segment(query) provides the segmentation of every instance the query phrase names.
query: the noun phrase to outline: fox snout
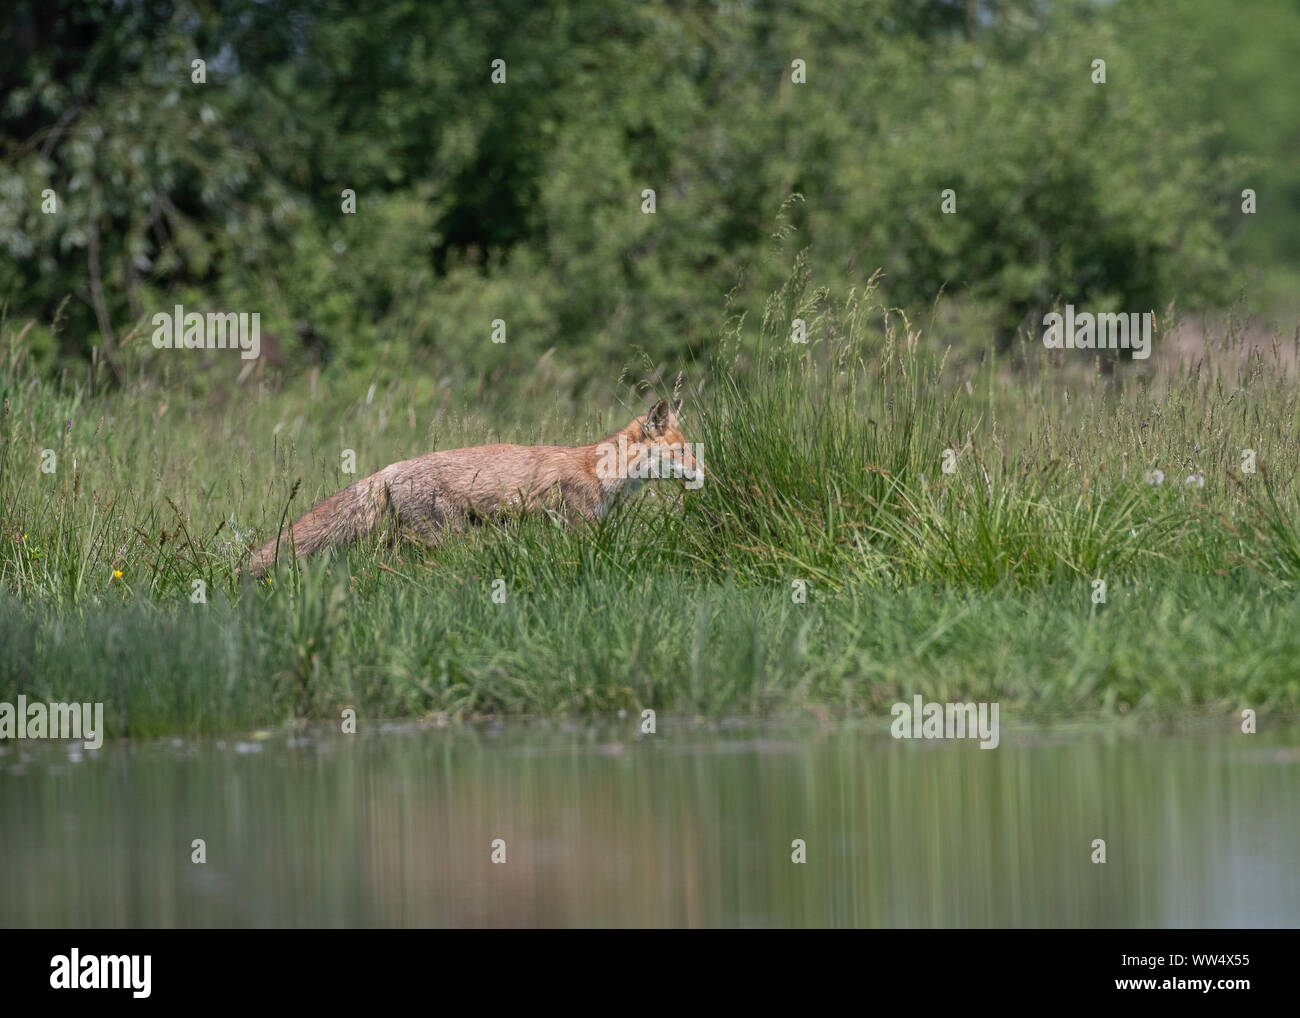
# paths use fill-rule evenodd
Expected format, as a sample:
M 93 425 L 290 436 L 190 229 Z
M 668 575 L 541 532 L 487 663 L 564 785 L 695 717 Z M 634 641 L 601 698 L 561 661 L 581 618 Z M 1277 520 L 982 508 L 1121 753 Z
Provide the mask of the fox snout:
M 667 446 L 659 456 L 661 474 L 693 482 L 697 481 L 702 482 L 706 475 L 702 464 L 693 452 L 689 443 L 684 443 L 679 446 L 675 445 Z M 662 470 L 666 465 L 667 471 Z

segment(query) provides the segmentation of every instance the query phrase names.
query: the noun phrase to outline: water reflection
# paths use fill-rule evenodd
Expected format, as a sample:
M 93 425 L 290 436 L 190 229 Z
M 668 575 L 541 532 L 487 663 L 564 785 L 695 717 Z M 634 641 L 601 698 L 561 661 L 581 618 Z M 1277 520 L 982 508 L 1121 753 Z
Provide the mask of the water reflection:
M 523 724 L 444 729 L 393 723 L 351 737 L 327 732 L 246 736 L 219 741 L 110 742 L 97 752 L 59 743 L 6 743 L 0 758 L 0 924 L 6 926 L 1214 926 L 1300 925 L 1300 731 L 1274 734 L 1018 731 L 1004 720 L 1001 746 L 985 752 L 971 742 L 896 742 L 881 723 L 834 726 L 738 723 L 702 727 L 660 718 L 658 734 L 640 737 L 631 718 L 611 725 Z M 204 839 L 207 863 L 191 863 L 193 839 Z M 1091 863 L 1094 839 L 1105 839 L 1107 863 Z M 806 842 L 807 863 L 791 863 L 793 840 Z M 491 863 L 493 840 L 505 841 L 506 863 Z

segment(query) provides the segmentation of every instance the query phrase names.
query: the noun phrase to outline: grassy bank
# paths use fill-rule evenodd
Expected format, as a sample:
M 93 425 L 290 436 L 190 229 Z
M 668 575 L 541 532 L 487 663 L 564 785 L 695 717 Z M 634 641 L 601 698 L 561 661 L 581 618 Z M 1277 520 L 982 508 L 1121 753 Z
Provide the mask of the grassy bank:
M 495 441 L 588 442 L 648 404 L 650 392 L 606 386 L 582 398 L 555 358 L 543 358 L 531 374 L 468 391 L 441 386 L 436 362 L 358 376 L 327 372 L 285 383 L 255 375 L 235 384 L 239 363 L 127 345 L 111 379 L 53 384 L 29 371 L 19 329 L 7 325 L 0 374 L 7 402 L 0 427 L 0 698 L 103 699 L 112 734 L 226 730 L 357 709 L 362 716 L 597 712 L 648 707 L 708 714 L 825 707 L 883 711 L 899 697 L 1000 699 L 1006 709 L 1045 716 L 1192 708 L 1293 710 L 1300 704 L 1297 503 L 1297 396 L 1281 358 L 1225 351 L 1189 368 L 1165 369 L 1024 345 L 1014 364 L 987 351 L 930 350 L 922 328 L 877 305 L 871 288 L 845 296 L 813 291 L 800 265 L 760 320 L 727 319 L 709 363 L 686 365 L 687 437 L 702 443 L 712 478 L 698 492 L 665 485 L 597 527 L 572 534 L 535 519 L 456 536 L 435 550 L 368 540 L 344 553 L 283 568 L 269 584 L 240 583 L 234 571 L 248 546 L 320 498 L 392 461 L 435 448 Z M 666 392 L 675 372 L 651 364 L 649 391 Z M 793 318 L 807 322 L 808 344 L 789 341 Z M 355 452 L 356 476 L 342 473 L 344 450 Z
M 753 714 L 805 705 L 884 714 L 899 699 L 998 701 L 1016 714 L 1042 719 L 1136 711 L 1158 716 L 1185 709 L 1287 711 L 1300 702 L 1300 600 L 1277 598 L 1259 583 L 1188 579 L 1127 587 L 1097 611 L 1074 585 L 1054 585 L 1037 592 L 911 587 L 896 591 L 856 587 L 794 605 L 784 591 L 720 584 L 691 587 L 673 578 L 631 583 L 604 569 L 557 588 L 515 587 L 505 605 L 492 603 L 487 585 L 466 576 L 426 575 L 421 582 L 392 581 L 359 598 L 346 570 L 337 570 L 293 599 L 273 597 L 178 610 L 140 603 L 65 617 L 5 603 L 0 633 L 6 647 L 4 699 L 105 701 L 111 732 L 145 734 L 258 728 L 297 716 L 334 718 L 349 704 L 365 719 L 444 712 L 451 717 L 514 713 L 565 716 L 645 708 L 700 715 Z

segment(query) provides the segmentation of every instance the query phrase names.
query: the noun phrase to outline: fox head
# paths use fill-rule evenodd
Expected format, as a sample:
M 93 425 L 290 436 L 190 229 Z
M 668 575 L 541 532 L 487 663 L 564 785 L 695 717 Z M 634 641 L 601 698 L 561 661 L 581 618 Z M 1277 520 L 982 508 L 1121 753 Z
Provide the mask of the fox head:
M 680 477 L 690 480 L 702 479 L 702 466 L 698 462 L 680 427 L 677 412 L 681 406 L 681 400 L 671 403 L 667 400 L 659 400 L 641 422 L 641 427 L 644 437 L 643 443 L 646 449 L 646 458 L 660 466 L 659 476 Z
M 698 447 L 686 441 L 677 416 L 681 403 L 659 400 L 646 415 L 636 417 L 626 427 L 597 446 L 601 457 L 597 469 L 598 475 L 610 486 L 622 486 L 622 482 L 672 478 L 686 479 L 688 489 L 701 487 L 705 474 L 703 466 L 698 457 Z

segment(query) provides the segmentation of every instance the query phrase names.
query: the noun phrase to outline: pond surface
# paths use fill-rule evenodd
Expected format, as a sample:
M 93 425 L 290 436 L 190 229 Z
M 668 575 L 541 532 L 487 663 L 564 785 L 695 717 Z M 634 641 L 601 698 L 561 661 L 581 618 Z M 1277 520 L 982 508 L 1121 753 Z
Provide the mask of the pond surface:
M 740 722 L 708 726 L 659 718 L 657 734 L 638 737 L 635 717 L 605 726 L 540 723 L 438 728 L 413 724 L 377 725 L 354 736 L 322 731 L 220 740 L 107 741 L 97 753 L 71 743 L 5 742 L 0 753 L 0 926 L 1102 926 L 1300 926 L 1300 728 L 1242 736 L 1230 721 L 1173 734 L 1111 729 L 1019 729 L 1004 720 L 999 747 L 982 751 L 974 741 L 895 741 L 884 722 L 834 724 Z M 795 838 L 806 843 L 806 863 L 791 862 Z M 1106 863 L 1093 863 L 1094 839 L 1105 839 Z M 194 839 L 204 839 L 206 863 L 192 862 Z M 493 863 L 495 840 L 504 840 L 505 863 Z

